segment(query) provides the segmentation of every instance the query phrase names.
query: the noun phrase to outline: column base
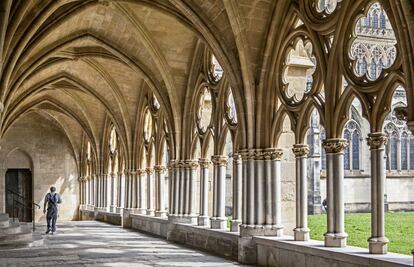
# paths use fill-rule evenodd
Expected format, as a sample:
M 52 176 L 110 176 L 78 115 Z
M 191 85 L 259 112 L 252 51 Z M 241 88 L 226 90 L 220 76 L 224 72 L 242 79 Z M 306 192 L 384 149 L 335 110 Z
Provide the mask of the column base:
M 113 205 L 111 206 L 110 207 L 110 212 L 116 213 L 117 211 L 117 207 Z
M 125 208 L 122 207 L 117 207 L 116 209 L 116 213 L 118 213 L 122 214 L 123 213 L 123 209 Z
M 142 215 L 146 215 L 147 210 L 143 208 L 139 208 L 137 209 L 136 210 L 136 214 Z
M 155 214 L 155 210 L 151 209 L 147 209 L 146 211 L 146 215 L 149 216 L 154 216 Z
M 241 220 L 232 220 L 231 227 L 231 232 L 239 232 L 240 228 L 239 230 L 241 224 L 242 224 Z
M 211 225 L 211 229 L 226 229 L 227 227 L 227 218 L 225 217 L 213 217 L 210 219 Z
M 210 217 L 208 216 L 198 216 L 198 226 L 210 226 Z
M 309 228 L 296 228 L 292 231 L 294 231 L 294 240 L 297 241 L 308 241 L 310 238 L 309 232 L 310 232 Z
M 156 211 L 155 213 L 155 217 L 160 217 L 164 218 L 167 217 L 167 211 Z
M 129 208 L 124 208 L 122 212 L 122 227 L 125 228 L 131 228 L 132 221 L 131 218 L 130 214 L 134 213 L 133 212 L 133 209 Z
M 325 247 L 346 247 L 347 243 L 347 236 L 349 236 L 345 233 L 326 233 L 325 236 Z
M 369 245 L 369 253 L 372 254 L 387 254 L 389 240 L 385 237 L 372 237 L 368 239 Z

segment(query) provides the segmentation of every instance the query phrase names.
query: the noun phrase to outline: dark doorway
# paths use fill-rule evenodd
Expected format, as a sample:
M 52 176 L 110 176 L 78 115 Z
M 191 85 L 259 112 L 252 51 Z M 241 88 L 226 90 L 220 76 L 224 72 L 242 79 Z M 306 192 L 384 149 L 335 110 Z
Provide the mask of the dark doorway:
M 32 198 L 32 186 L 33 184 L 31 171 L 28 169 L 8 169 L 6 173 L 6 213 L 8 213 L 11 219 L 12 217 L 18 218 L 22 222 L 32 222 L 32 212 L 31 208 Z

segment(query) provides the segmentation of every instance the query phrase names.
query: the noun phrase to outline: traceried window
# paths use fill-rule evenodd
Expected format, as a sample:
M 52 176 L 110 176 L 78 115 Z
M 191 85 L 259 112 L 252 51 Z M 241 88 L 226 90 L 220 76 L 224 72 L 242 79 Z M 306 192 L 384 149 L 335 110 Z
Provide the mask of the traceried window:
M 110 135 L 110 143 L 109 141 L 110 152 L 113 153 L 116 151 L 117 147 L 117 138 L 116 131 L 114 127 L 112 127 Z
M 317 4 L 316 10 L 320 13 L 325 12 L 325 13 L 330 14 L 334 12 L 337 7 L 338 3 L 342 1 L 340 0 L 319 0 Z
M 326 153 L 325 148 L 324 150 L 322 146 L 321 149 L 321 170 L 326 170 Z M 321 129 L 320 134 L 320 139 L 322 143 L 326 138 L 326 134 L 324 129 Z
M 349 170 L 360 170 L 360 149 L 361 145 L 360 144 L 361 140 L 360 136 L 360 127 L 356 121 L 351 120 L 346 124 L 343 136 L 348 142 L 348 146 L 344 152 L 344 169 Z
M 388 18 L 381 5 L 377 1 L 370 6 L 366 15 L 360 17 L 360 19 L 355 23 L 354 37 L 350 52 L 350 59 L 354 61 L 354 72 L 357 76 L 366 78 L 371 81 L 375 81 L 380 76 L 384 69 L 388 69 L 394 62 L 396 58 L 396 41 L 394 32 L 391 26 L 388 22 Z
M 199 98 L 199 107 L 196 119 L 198 128 L 202 133 L 206 132 L 211 123 L 212 107 L 212 98 L 209 89 L 205 87 L 201 89 L 201 90 Z
M 218 81 L 222 78 L 223 74 L 223 69 L 214 55 L 212 55 L 211 62 L 211 70 L 213 77 L 216 81 Z
M 404 132 L 401 137 L 401 170 L 408 170 L 408 152 L 409 138 L 407 133 L 405 132 Z

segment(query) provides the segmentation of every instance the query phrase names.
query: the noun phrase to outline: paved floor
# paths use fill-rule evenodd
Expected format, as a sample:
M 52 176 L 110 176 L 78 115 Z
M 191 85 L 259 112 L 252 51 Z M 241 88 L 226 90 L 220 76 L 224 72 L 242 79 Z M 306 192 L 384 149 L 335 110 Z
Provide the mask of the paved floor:
M 220 266 L 234 266 L 239 264 L 234 262 L 202 252 L 175 244 L 168 241 L 133 231 L 120 228 L 120 227 L 98 222 L 87 222 L 66 222 L 58 226 L 58 235 L 52 235 L 45 236 L 45 245 L 41 247 L 30 248 L 26 249 L 4 250 L 0 250 L 0 266 L 99 266 Z

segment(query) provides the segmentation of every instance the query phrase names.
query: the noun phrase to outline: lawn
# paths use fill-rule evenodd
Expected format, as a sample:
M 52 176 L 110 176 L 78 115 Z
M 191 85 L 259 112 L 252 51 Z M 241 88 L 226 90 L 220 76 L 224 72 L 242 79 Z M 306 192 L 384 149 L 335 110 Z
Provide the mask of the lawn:
M 392 252 L 411 255 L 411 250 L 414 249 L 414 212 L 388 212 L 385 217 L 386 225 L 386 235 L 390 242 L 388 247 L 388 251 Z M 346 214 L 345 219 L 345 226 L 348 237 L 347 245 L 368 248 L 368 244 L 367 240 L 370 236 L 370 214 L 363 213 L 359 214 Z M 326 231 L 326 214 L 320 215 L 310 215 L 308 218 L 308 222 L 310 230 L 311 238 L 317 240 L 323 240 L 324 236 L 323 235 Z

